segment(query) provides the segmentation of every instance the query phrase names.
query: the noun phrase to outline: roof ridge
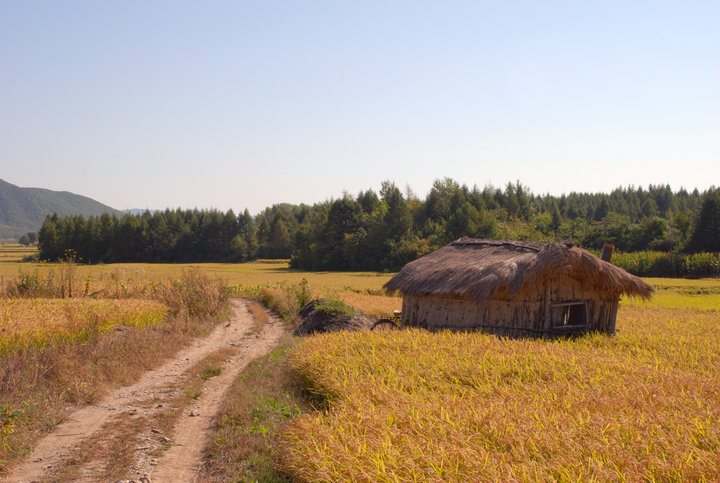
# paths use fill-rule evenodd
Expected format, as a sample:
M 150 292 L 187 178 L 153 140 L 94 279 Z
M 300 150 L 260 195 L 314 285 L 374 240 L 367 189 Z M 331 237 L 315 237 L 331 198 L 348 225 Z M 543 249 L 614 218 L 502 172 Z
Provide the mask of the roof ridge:
M 491 246 L 510 246 L 529 250 L 537 252 L 541 251 L 542 248 L 536 245 L 545 245 L 538 242 L 520 242 L 504 240 L 496 240 L 476 239 L 467 237 L 463 237 L 449 244 L 455 246 L 476 246 L 480 245 Z

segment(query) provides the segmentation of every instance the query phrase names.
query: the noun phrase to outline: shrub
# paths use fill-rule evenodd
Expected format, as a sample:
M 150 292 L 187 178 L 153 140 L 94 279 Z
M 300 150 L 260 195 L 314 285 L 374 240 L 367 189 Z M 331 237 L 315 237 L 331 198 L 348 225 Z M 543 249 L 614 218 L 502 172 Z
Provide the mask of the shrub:
M 328 317 L 334 317 L 340 315 L 345 315 L 352 318 L 355 314 L 355 309 L 348 305 L 338 298 L 331 298 L 329 299 L 321 299 L 316 301 L 314 306 L 317 311 Z
M 612 259 L 612 263 L 637 276 L 658 277 L 685 277 L 694 278 L 720 276 L 720 254 L 708 253 L 685 254 L 644 251 L 629 253 L 616 253 Z

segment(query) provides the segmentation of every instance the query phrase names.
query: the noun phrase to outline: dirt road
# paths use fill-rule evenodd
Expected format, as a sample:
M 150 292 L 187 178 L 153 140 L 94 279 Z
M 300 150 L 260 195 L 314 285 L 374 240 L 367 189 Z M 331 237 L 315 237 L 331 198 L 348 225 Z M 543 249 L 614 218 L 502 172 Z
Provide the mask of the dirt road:
M 233 315 L 228 323 L 218 327 L 208 336 L 198 340 L 155 370 L 148 372 L 134 385 L 117 390 L 96 404 L 77 411 L 38 443 L 29 457 L 1 481 L 24 482 L 70 479 L 77 481 L 106 481 L 109 467 L 119 458 L 131 465 L 125 480 L 164 482 L 193 482 L 201 461 L 202 452 L 211 434 L 211 425 L 229 386 L 251 360 L 269 352 L 276 346 L 284 333 L 283 323 L 272 316 L 259 333 L 253 333 L 253 318 L 243 301 L 232 300 Z M 206 357 L 224 350 L 220 374 L 207 379 L 193 405 L 178 405 L 178 395 L 184 390 L 189 371 Z M 176 422 L 170 431 L 158 429 L 164 419 Z M 113 446 L 113 451 L 97 450 Z

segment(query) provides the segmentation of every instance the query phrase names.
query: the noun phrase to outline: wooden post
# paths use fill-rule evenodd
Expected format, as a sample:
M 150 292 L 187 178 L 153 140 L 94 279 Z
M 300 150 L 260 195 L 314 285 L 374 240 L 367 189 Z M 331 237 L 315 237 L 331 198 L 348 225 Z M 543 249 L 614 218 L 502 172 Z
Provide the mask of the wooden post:
M 607 262 L 610 263 L 612 258 L 615 246 L 611 244 L 607 243 L 606 242 L 603 246 L 601 257 L 602 260 Z

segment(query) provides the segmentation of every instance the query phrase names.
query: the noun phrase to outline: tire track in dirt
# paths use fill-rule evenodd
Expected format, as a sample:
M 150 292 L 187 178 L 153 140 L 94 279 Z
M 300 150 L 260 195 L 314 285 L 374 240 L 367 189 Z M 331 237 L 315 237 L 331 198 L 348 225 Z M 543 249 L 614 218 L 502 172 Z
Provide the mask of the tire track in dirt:
M 277 345 L 284 333 L 282 322 L 271 319 L 270 323 L 266 324 L 254 342 L 245 351 L 241 351 L 221 374 L 209 380 L 203 391 L 202 395 L 186 415 L 180 419 L 174 430 L 173 445 L 160 459 L 156 468 L 150 473 L 153 482 L 194 482 L 201 468 L 203 450 L 209 443 L 213 428 L 213 423 L 228 390 L 235 379 L 247 365 L 252 360 L 268 353 Z
M 285 330 L 281 321 L 272 317 L 259 334 L 252 334 L 253 319 L 243 300 L 232 300 L 233 314 L 229 322 L 213 330 L 207 337 L 195 340 L 191 345 L 156 369 L 145 373 L 136 384 L 116 390 L 97 404 L 83 408 L 73 413 L 51 433 L 40 440 L 30 455 L 1 481 L 18 482 L 47 481 L 82 442 L 99 436 L 104 426 L 130 414 L 148 415 L 162 408 L 148 407 L 147 401 L 157 394 L 179 389 L 184 374 L 197 363 L 212 353 L 225 347 L 239 348 L 236 354 L 227 361 L 221 374 L 212 378 L 204 385 L 202 396 L 180 416 L 173 432 L 173 446 L 157 461 L 146 455 L 138 454 L 132 477 L 137 478 L 143 474 L 150 474 L 153 481 L 192 481 L 200 466 L 202 453 L 212 430 L 211 423 L 229 387 L 245 366 L 253 359 L 267 353 L 277 345 Z M 81 481 L 94 481 L 89 471 L 85 471 Z M 98 462 L 89 462 L 88 467 L 97 466 Z M 143 447 L 136 450 L 142 454 Z

